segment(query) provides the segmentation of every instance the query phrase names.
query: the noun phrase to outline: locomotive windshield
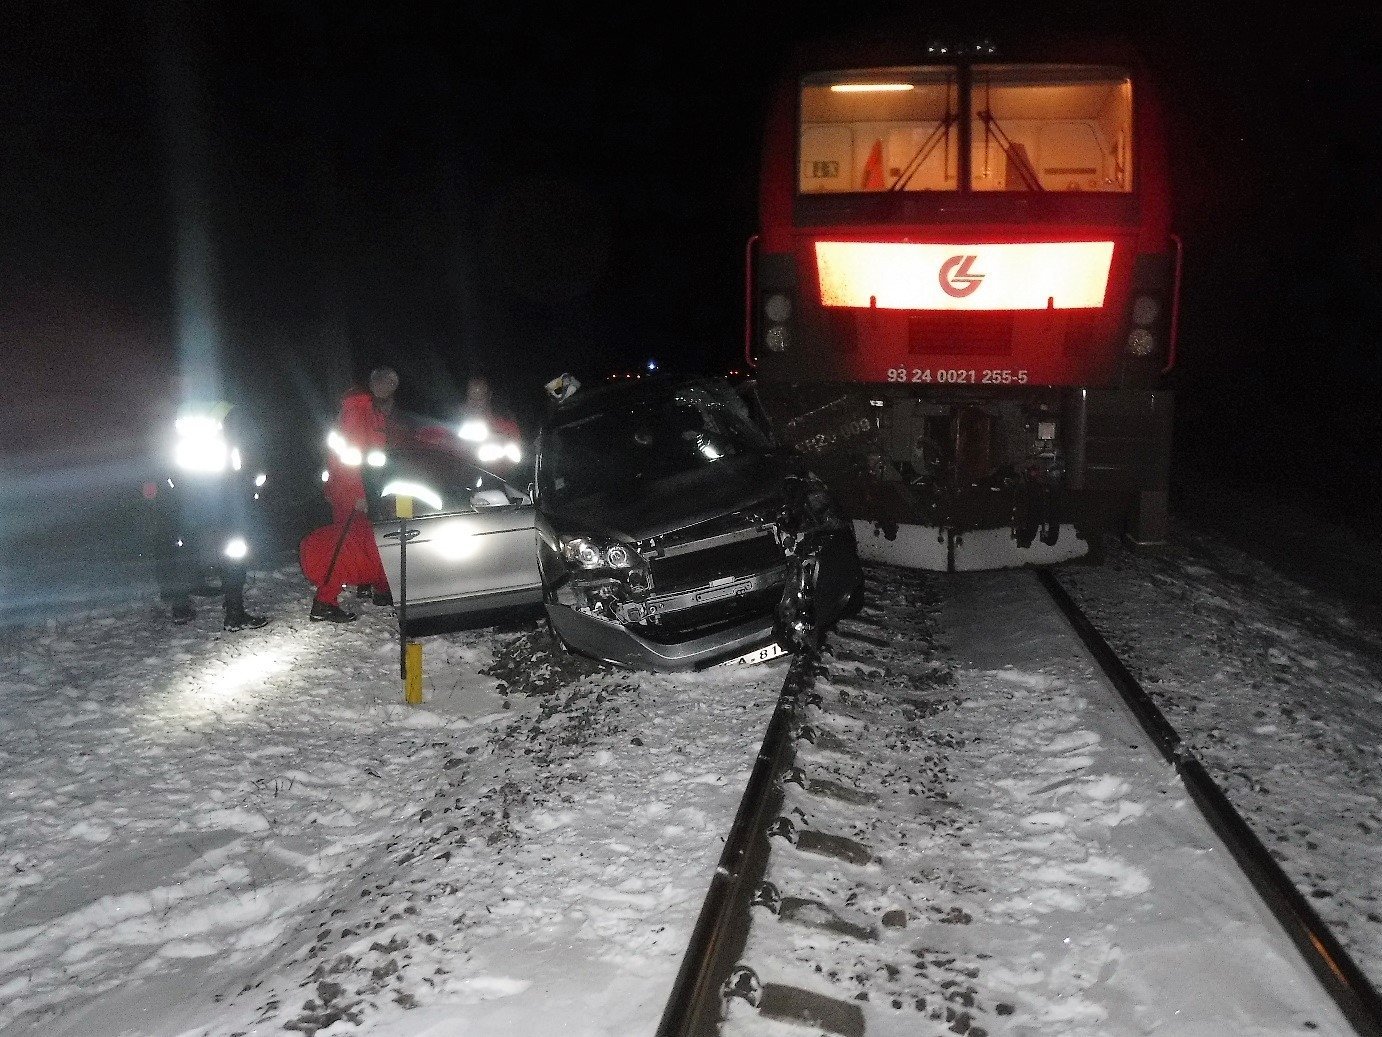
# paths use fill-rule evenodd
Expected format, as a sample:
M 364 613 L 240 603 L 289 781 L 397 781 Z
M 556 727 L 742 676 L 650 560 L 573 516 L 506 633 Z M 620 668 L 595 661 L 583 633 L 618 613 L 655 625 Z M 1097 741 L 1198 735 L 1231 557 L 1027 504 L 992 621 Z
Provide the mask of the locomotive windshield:
M 1130 76 L 1123 70 L 1097 66 L 1047 65 L 983 65 L 971 67 L 939 66 L 870 69 L 812 75 L 803 80 L 801 91 L 799 191 L 804 194 L 967 191 L 1127 193 L 1132 189 L 1132 93 Z M 966 143 L 969 149 L 968 178 L 959 157 Z M 966 95 L 968 114 L 960 118 Z

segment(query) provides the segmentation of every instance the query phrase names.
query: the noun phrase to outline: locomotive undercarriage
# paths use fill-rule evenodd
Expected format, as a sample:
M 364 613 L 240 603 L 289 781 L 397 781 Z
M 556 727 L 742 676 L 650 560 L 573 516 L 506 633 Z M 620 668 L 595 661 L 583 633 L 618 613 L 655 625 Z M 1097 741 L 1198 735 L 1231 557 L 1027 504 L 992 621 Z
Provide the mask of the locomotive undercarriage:
M 857 523 L 862 553 L 876 545 L 878 558 L 926 568 L 978 568 L 1061 560 L 1099 551 L 1102 531 L 1122 532 L 1143 543 L 1165 538 L 1165 481 L 1170 425 L 1170 394 L 1143 390 L 1105 390 L 1056 388 L 910 390 L 893 386 L 801 385 L 759 388 L 779 438 L 811 457 L 813 466 Z M 984 559 L 966 561 L 965 553 L 983 543 Z

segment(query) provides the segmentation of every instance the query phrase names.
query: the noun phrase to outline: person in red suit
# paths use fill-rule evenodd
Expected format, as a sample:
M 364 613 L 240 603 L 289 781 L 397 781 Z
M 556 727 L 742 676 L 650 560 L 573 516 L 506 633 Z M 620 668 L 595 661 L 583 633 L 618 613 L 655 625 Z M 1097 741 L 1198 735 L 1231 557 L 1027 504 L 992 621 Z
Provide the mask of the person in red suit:
M 377 605 L 392 605 L 392 599 L 367 513 L 366 471 L 384 466 L 388 446 L 401 438 L 395 415 L 395 399 L 399 384 L 398 374 L 391 368 L 381 366 L 370 373 L 367 390 L 354 390 L 343 399 L 337 424 L 328 437 L 329 454 L 325 495 L 331 507 L 334 538 L 320 537 L 319 542 L 335 544 L 336 569 L 314 563 L 310 568 L 324 574 L 311 607 L 310 620 L 341 623 L 353 621 L 357 616 L 339 606 L 339 596 L 343 583 L 357 582 Z M 348 560 L 344 569 L 340 562 L 342 555 Z M 309 551 L 304 540 L 304 560 Z

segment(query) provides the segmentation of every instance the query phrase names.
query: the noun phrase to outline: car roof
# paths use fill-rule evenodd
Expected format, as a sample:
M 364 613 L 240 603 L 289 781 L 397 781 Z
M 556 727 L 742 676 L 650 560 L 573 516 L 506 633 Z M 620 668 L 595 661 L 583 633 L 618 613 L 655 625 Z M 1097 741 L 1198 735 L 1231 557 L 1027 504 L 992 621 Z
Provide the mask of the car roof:
M 695 376 L 655 375 L 594 388 L 580 390 L 559 404 L 544 423 L 544 429 L 559 427 L 611 408 L 644 401 L 653 401 L 664 397 L 670 392 L 684 386 L 699 385 L 721 387 L 728 384 L 721 378 Z

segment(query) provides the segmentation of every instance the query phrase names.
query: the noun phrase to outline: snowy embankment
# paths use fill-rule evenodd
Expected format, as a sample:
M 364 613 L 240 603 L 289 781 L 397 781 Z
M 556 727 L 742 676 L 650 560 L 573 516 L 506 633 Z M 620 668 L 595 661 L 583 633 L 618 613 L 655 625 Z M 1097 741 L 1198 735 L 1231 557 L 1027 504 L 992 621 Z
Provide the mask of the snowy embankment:
M 1236 805 L 1375 985 L 1382 985 L 1382 634 L 1356 619 L 1351 609 L 1307 590 L 1217 540 L 1181 531 L 1169 548 L 1139 555 L 1115 548 L 1102 568 L 1066 567 L 1059 578 Z
M 402 705 L 391 617 L 370 605 L 352 626 L 309 625 L 297 574 L 285 570 L 258 580 L 250 599 L 276 616 L 264 630 L 223 635 L 210 602 L 191 628 L 175 628 L 144 604 L 101 617 L 6 632 L 0 698 L 0 868 L 0 1033 L 55 1035 L 222 1035 L 271 1032 L 484 1035 L 548 1033 L 557 1019 L 567 1034 L 646 1034 L 655 1026 L 783 676 L 782 665 L 678 678 L 626 674 L 559 654 L 537 625 L 445 634 L 426 640 L 426 705 Z

